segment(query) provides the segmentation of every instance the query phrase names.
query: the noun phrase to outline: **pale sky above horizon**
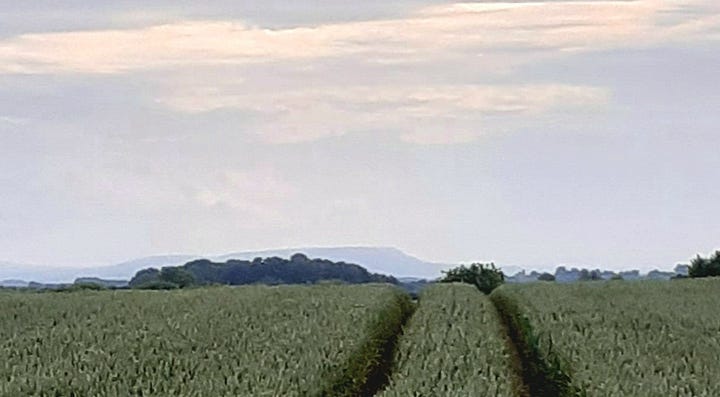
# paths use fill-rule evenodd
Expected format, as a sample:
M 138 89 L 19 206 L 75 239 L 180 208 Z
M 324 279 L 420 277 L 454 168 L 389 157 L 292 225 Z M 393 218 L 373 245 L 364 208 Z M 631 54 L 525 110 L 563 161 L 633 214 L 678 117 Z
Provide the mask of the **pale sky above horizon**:
M 484 260 L 526 267 L 665 268 L 720 247 L 720 128 L 720 3 L 713 0 L 561 1 L 495 2 L 318 0 L 310 2 L 273 1 L 118 1 L 0 2 L 0 260 L 51 265 L 98 265 L 162 253 L 206 254 L 300 246 L 393 246 L 426 260 L 445 262 Z

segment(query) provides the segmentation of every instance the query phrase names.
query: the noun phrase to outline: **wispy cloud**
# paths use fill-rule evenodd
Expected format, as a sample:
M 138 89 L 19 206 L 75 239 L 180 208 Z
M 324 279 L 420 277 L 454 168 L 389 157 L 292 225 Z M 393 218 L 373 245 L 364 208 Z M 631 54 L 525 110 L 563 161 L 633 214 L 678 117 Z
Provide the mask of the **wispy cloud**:
M 340 23 L 272 30 L 247 25 L 241 21 L 187 21 L 137 29 L 28 34 L 0 41 L 0 73 L 117 73 L 140 69 L 171 68 L 181 65 L 202 65 L 239 64 L 301 58 L 331 57 L 352 54 L 364 54 L 368 59 L 388 63 L 422 59 L 437 51 L 476 52 L 486 50 L 525 50 L 529 49 L 572 50 L 593 50 L 631 46 L 651 46 L 671 41 L 716 40 L 720 11 L 707 0 L 639 0 L 635 1 L 593 1 L 504 3 L 500 2 L 468 3 L 428 7 L 400 19 Z M 698 16 L 686 11 L 698 7 L 706 11 Z
M 199 116 L 218 110 L 243 111 L 243 130 L 254 132 L 261 141 L 272 143 L 302 142 L 355 132 L 385 132 L 414 144 L 448 144 L 468 142 L 499 130 L 498 120 L 530 120 L 546 113 L 600 108 L 612 99 L 609 88 L 563 82 L 527 81 L 516 75 L 510 85 L 488 77 L 509 74 L 515 66 L 535 62 L 540 57 L 564 57 L 571 53 L 633 47 L 640 48 L 719 39 L 720 7 L 706 0 L 555 1 L 457 3 L 424 7 L 402 18 L 311 25 L 269 30 L 237 20 L 218 21 L 190 20 L 139 28 L 27 34 L 0 40 L 0 74 L 133 74 L 148 87 L 142 93 L 169 110 Z M 446 73 L 446 66 L 459 64 L 476 66 L 476 74 L 466 77 L 467 68 Z M 334 62 L 344 64 L 333 73 L 323 74 Z M 342 81 L 345 75 L 362 81 Z
M 41 34 L 29 34 L 0 42 L 0 73 L 60 73 L 65 72 L 88 73 L 117 73 L 136 69 L 169 68 L 190 64 L 219 64 L 256 62 L 274 58 L 278 59 L 327 55 L 331 53 L 328 40 L 315 34 L 313 29 L 303 28 L 275 31 L 248 27 L 239 22 L 219 22 L 197 21 L 155 26 L 148 28 L 129 30 L 94 31 Z
M 195 200 L 201 205 L 207 207 L 221 207 L 230 209 L 244 214 L 248 214 L 263 220 L 271 220 L 276 223 L 282 222 L 282 217 L 276 209 L 288 201 L 294 199 L 297 192 L 295 187 L 283 179 L 270 169 L 253 169 L 251 170 L 226 170 L 210 180 L 205 182 L 204 186 L 196 191 Z
M 0 115 L 0 124 L 2 123 L 9 124 L 13 126 L 19 126 L 27 124 L 29 120 L 24 118 L 20 118 L 8 116 L 4 116 Z
M 518 116 L 531 117 L 553 109 L 584 108 L 606 105 L 610 92 L 597 86 L 545 85 L 452 85 L 424 87 L 412 86 L 352 86 L 263 93 L 256 93 L 242 90 L 232 91 L 195 89 L 185 93 L 176 91 L 158 101 L 181 112 L 199 113 L 222 109 L 239 109 L 256 113 L 258 121 L 253 127 L 266 142 L 285 143 L 305 141 L 357 131 L 375 131 L 382 130 L 396 132 L 407 142 L 426 144 L 459 143 L 473 140 L 488 130 L 483 124 L 483 118 L 490 116 Z
M 269 221 L 279 225 L 283 223 L 282 208 L 290 201 L 296 198 L 297 188 L 271 167 L 221 167 L 217 169 L 197 169 L 192 171 L 177 169 L 129 169 L 125 164 L 113 163 L 88 165 L 87 159 L 78 159 L 71 164 L 67 164 L 61 169 L 48 170 L 42 177 L 41 183 L 63 193 L 61 197 L 91 205 L 99 205 L 117 212 L 130 207 L 137 213 L 178 212 L 199 212 L 212 211 L 242 218 L 244 223 L 257 225 Z

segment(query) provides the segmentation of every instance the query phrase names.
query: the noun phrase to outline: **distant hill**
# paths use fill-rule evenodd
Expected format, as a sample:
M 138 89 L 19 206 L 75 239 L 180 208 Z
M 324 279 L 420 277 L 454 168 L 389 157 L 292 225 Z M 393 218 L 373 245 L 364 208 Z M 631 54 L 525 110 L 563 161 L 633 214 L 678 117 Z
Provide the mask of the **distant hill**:
M 4 280 L 0 280 L 0 287 L 21 288 L 28 287 L 29 283 L 23 280 L 10 279 L 6 279 Z
M 163 256 L 153 256 L 136 259 L 115 265 L 90 267 L 62 267 L 4 262 L 0 262 L 0 279 L 10 279 L 27 282 L 32 281 L 39 283 L 72 283 L 76 278 L 91 277 L 106 279 L 120 279 L 129 280 L 137 271 L 147 267 L 177 266 L 200 257 L 192 255 L 165 255 Z
M 436 278 L 441 275 L 440 271 L 451 266 L 423 261 L 392 247 L 302 247 L 260 251 L 245 251 L 221 255 L 164 255 L 139 258 L 113 265 L 81 268 L 77 267 L 60 267 L 0 262 L 0 279 L 11 279 L 20 281 L 46 283 L 71 283 L 76 279 L 82 277 L 95 277 L 105 279 L 130 279 L 137 271 L 150 267 L 179 266 L 196 259 L 204 258 L 214 261 L 223 262 L 232 259 L 251 260 L 257 257 L 279 257 L 287 259 L 294 253 L 303 253 L 311 258 L 321 258 L 339 262 L 355 263 L 364 267 L 374 273 L 388 274 L 397 277 Z
M 201 257 L 194 255 L 159 255 L 140 258 L 131 260 L 111 266 L 100 267 L 96 267 L 88 269 L 80 269 L 84 277 L 96 277 L 106 279 L 128 279 L 134 275 L 138 270 L 149 267 L 178 266 Z
M 0 279 L 10 279 L 26 283 L 30 281 L 47 282 L 68 282 L 80 275 L 77 271 L 81 269 L 67 268 L 60 268 L 48 266 L 25 264 L 9 262 L 0 262 Z
M 95 277 L 84 277 L 78 278 L 74 281 L 74 284 L 93 284 L 107 288 L 121 288 L 128 287 L 129 284 L 127 280 L 102 279 Z
M 308 247 L 304 248 L 295 248 L 259 251 L 239 252 L 215 257 L 214 260 L 225 261 L 231 259 L 238 259 L 251 260 L 257 257 L 268 257 L 275 256 L 287 259 L 294 253 L 301 252 L 311 258 L 322 258 L 334 261 L 341 261 L 358 264 L 372 272 L 392 275 L 396 277 L 409 277 L 433 279 L 441 276 L 441 271 L 450 267 L 449 265 L 427 262 L 407 254 L 396 248 L 388 247 Z

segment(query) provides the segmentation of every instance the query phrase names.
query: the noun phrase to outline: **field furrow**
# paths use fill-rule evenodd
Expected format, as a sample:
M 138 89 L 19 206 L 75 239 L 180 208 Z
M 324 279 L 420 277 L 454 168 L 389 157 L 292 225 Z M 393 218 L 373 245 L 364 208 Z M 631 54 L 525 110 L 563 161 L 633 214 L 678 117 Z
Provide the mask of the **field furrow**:
M 418 309 L 409 322 L 399 343 L 396 365 L 389 385 L 379 396 L 384 397 L 433 396 L 499 396 L 506 397 L 515 395 L 516 380 L 513 373 L 510 354 L 506 345 L 501 324 L 489 299 L 474 287 L 466 284 L 438 284 L 427 288 L 422 292 Z

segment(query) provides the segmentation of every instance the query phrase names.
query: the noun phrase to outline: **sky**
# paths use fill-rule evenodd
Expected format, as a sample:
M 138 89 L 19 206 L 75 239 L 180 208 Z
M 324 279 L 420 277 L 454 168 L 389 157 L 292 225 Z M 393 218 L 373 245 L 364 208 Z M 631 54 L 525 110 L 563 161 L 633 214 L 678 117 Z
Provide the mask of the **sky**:
M 210 254 L 298 246 L 393 246 L 423 259 L 446 263 L 480 260 L 532 268 L 552 268 L 563 265 L 625 269 L 665 268 L 720 247 L 720 43 L 720 4 L 714 0 L 456 2 L 419 0 L 209 1 L 44 1 L 20 2 L 0 0 L 0 260 L 62 266 L 86 266 L 118 262 L 140 256 L 171 253 Z

